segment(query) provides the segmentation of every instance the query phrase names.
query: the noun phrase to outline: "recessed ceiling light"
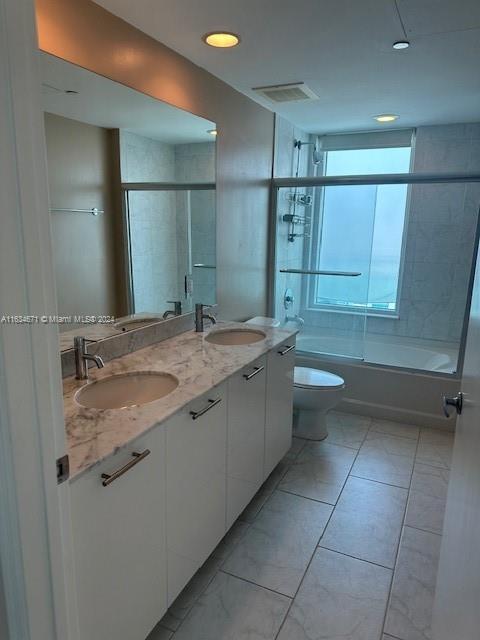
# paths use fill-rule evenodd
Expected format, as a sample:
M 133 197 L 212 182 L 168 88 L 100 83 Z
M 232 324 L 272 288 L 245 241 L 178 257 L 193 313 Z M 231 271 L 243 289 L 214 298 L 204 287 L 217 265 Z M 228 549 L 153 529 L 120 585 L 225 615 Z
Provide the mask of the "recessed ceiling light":
M 213 33 L 208 33 L 203 36 L 203 39 L 205 43 L 213 47 L 222 48 L 230 48 L 235 46 L 239 44 L 240 40 L 239 36 L 233 33 L 229 32 L 211 32 Z
M 393 49 L 397 50 L 401 50 L 409 48 L 410 44 L 410 42 L 405 40 L 403 41 L 397 41 L 393 43 Z
M 210 129 L 212 130 L 207 130 L 207 133 L 211 134 L 213 136 L 217 136 L 218 132 L 216 129 Z
M 394 114 L 379 114 L 381 115 L 374 116 L 374 119 L 381 123 L 387 123 L 392 122 L 398 119 L 399 117 L 398 115 Z

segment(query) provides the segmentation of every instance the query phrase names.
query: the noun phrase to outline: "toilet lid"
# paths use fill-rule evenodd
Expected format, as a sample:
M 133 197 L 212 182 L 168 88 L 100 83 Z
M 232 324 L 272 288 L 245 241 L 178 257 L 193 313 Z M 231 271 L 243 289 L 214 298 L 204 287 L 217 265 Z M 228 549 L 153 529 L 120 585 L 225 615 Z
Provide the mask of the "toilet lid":
M 343 387 L 344 385 L 344 381 L 341 377 L 329 372 L 317 369 L 304 367 L 294 367 L 294 386 L 304 388 L 329 389 Z

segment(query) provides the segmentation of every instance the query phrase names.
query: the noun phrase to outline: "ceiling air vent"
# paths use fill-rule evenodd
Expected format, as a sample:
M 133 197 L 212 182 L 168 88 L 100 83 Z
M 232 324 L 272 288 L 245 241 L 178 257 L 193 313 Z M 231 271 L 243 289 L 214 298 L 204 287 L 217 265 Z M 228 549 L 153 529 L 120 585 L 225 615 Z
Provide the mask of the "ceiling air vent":
M 319 99 L 318 96 L 303 83 L 290 83 L 290 84 L 266 86 L 262 87 L 254 87 L 252 90 L 268 100 L 278 103 L 292 102 L 297 101 L 314 100 Z

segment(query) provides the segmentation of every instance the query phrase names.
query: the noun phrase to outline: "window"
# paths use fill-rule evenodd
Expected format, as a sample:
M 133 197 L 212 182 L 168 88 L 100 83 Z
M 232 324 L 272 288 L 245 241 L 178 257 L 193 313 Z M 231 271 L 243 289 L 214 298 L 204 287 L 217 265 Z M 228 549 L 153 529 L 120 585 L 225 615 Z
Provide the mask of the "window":
M 366 311 L 381 314 L 396 314 L 398 294 L 408 189 L 408 185 L 353 185 L 349 186 L 329 186 L 318 189 L 314 216 L 316 232 L 312 255 L 312 269 L 361 272 L 360 277 L 335 277 L 321 276 L 316 278 L 311 293 L 313 306 L 348 311 Z M 403 173 L 409 173 L 411 146 L 392 147 L 330 150 L 325 152 L 324 174 L 328 176 Z

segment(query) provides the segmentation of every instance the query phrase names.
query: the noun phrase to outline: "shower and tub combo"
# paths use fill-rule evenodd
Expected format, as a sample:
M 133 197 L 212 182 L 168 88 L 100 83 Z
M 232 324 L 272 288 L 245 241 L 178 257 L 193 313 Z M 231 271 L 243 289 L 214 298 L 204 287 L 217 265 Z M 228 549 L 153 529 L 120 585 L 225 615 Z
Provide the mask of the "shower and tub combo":
M 321 175 L 298 176 L 298 159 L 303 145 L 296 142 L 297 168 L 295 178 L 274 178 L 272 190 L 270 301 L 270 315 L 281 323 L 298 326 L 297 363 L 303 374 L 296 374 L 297 408 L 304 419 L 296 420 L 297 428 L 309 433 L 313 393 L 307 394 L 307 378 L 321 389 L 320 378 L 331 381 L 316 396 L 326 398 L 328 386 L 332 402 L 322 402 L 322 410 L 328 403 L 350 411 L 429 426 L 444 425 L 441 395 L 455 395 L 461 376 L 464 346 L 478 236 L 480 185 L 478 174 L 417 171 L 424 156 L 414 153 L 420 136 L 421 150 L 427 148 L 428 136 L 408 130 L 380 140 L 369 135 L 367 144 L 363 144 L 365 134 L 329 136 L 313 145 L 314 153 L 309 161 Z M 315 438 L 320 439 L 323 427 L 321 418 Z M 323 373 L 305 373 L 309 368 Z

